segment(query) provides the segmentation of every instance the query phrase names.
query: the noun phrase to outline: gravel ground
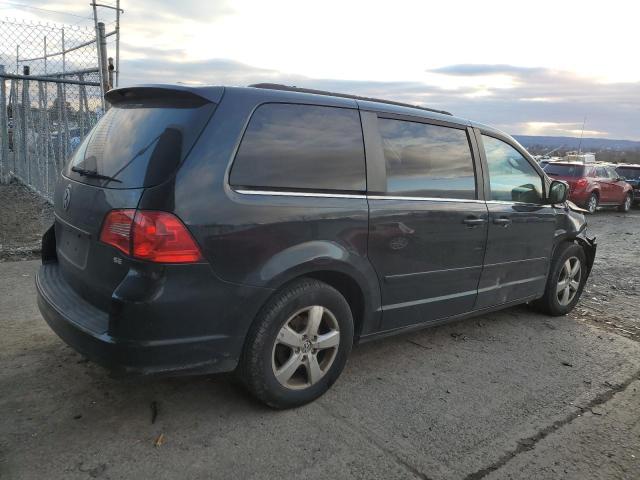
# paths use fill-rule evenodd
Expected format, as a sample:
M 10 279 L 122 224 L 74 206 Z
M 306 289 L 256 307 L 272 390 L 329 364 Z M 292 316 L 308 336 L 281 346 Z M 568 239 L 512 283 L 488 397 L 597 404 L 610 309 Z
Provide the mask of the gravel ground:
M 41 236 L 53 222 L 53 207 L 26 187 L 16 183 L 6 185 L 0 185 L 0 261 L 28 259 L 37 257 L 40 249 Z
M 640 210 L 626 215 L 604 210 L 589 218 L 591 234 L 598 236 L 599 251 L 591 279 L 577 310 L 567 317 L 552 318 L 540 315 L 523 306 L 432 329 L 373 342 L 355 349 L 339 382 L 318 402 L 295 410 L 276 413 L 255 402 L 225 376 L 160 379 L 112 378 L 105 370 L 81 358 L 50 331 L 36 310 L 33 281 L 38 261 L 0 262 L 0 479 L 58 479 L 203 478 L 239 479 L 286 478 L 551 479 L 640 479 L 640 322 L 638 314 L 640 286 L 634 273 L 639 269 Z

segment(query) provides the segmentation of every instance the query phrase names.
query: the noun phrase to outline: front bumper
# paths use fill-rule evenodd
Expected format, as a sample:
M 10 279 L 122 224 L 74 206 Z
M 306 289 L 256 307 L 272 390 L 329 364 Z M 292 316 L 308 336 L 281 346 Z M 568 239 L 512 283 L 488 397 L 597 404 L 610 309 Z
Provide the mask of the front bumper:
M 54 262 L 42 265 L 36 276 L 36 283 L 39 309 L 46 322 L 62 340 L 87 358 L 109 369 L 128 374 L 196 374 L 226 372 L 235 369 L 240 355 L 245 334 L 252 318 L 238 318 L 232 323 L 225 320 L 225 313 L 219 309 L 208 312 L 209 322 L 215 322 L 220 325 L 220 333 L 201 335 L 182 335 L 176 338 L 134 339 L 114 336 L 110 330 L 114 314 L 100 310 L 80 297 L 64 279 L 59 264 Z M 129 321 L 134 322 L 140 319 L 118 317 L 118 322 Z M 251 303 L 245 303 L 248 313 L 252 312 Z M 153 322 L 154 318 L 146 318 L 144 322 Z M 175 322 L 181 322 L 181 318 L 176 318 Z

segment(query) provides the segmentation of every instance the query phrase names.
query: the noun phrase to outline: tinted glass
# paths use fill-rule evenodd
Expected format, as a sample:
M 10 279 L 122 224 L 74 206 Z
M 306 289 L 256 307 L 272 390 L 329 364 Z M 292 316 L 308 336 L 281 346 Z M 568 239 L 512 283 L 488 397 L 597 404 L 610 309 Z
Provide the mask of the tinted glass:
M 581 165 L 570 165 L 548 164 L 543 170 L 549 175 L 553 175 L 569 177 L 580 177 L 584 176 L 585 171 L 585 167 Z
M 259 107 L 252 117 L 239 149 L 230 174 L 230 184 L 237 186 L 243 186 L 319 190 L 361 191 L 366 190 L 366 183 L 363 139 L 359 116 L 356 110 L 329 107 L 285 104 L 266 104 Z
M 483 141 L 487 159 L 490 180 L 491 200 L 512 201 L 530 203 L 541 203 L 542 197 L 542 179 L 531 164 L 514 148 L 508 144 L 495 138 L 483 135 Z
M 395 195 L 473 199 L 476 198 L 475 181 L 473 162 L 466 131 L 459 129 L 406 121 L 380 118 L 378 123 L 383 143 L 387 176 L 387 192 Z
M 636 168 L 630 167 L 618 167 L 616 170 L 620 175 L 627 179 L 634 180 L 640 180 L 640 167 Z
M 67 166 L 66 175 L 79 181 L 114 188 L 134 188 L 151 186 L 162 182 L 175 170 L 196 140 L 215 108 L 215 104 L 203 100 L 167 101 L 145 99 L 144 101 L 134 100 L 123 101 L 111 107 L 76 150 Z M 115 178 L 112 181 L 85 175 L 72 171 L 73 167 Z

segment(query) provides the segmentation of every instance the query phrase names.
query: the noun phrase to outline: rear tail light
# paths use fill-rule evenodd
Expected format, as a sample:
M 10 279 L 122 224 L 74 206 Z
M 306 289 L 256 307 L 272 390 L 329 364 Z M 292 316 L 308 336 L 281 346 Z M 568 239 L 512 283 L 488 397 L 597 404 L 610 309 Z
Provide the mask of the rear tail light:
M 575 184 L 576 188 L 583 188 L 587 186 L 588 182 L 589 181 L 585 178 L 580 178 Z
M 123 210 L 113 210 L 107 214 L 100 235 L 100 241 L 116 248 L 126 254 L 135 258 L 160 263 L 183 263 L 196 262 L 202 259 L 202 255 L 195 241 L 183 223 L 174 215 L 166 212 L 125 209 Z
M 135 209 L 127 209 L 125 210 L 113 210 L 108 213 L 104 221 L 100 235 L 100 241 L 116 248 L 129 256 L 131 248 L 131 228 L 136 211 Z

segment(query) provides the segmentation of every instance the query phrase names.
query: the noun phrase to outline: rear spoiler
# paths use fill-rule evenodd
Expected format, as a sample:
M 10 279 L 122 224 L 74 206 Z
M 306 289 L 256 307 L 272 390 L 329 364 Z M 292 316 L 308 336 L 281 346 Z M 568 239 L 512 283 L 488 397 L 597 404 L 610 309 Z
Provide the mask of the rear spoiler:
M 157 100 L 182 103 L 193 103 L 197 104 L 208 103 L 219 103 L 222 97 L 224 91 L 224 87 L 213 87 L 209 86 L 201 87 L 195 87 L 179 85 L 148 84 L 150 85 L 138 85 L 130 87 L 124 87 L 110 90 L 105 94 L 105 98 L 112 106 L 127 100 Z

